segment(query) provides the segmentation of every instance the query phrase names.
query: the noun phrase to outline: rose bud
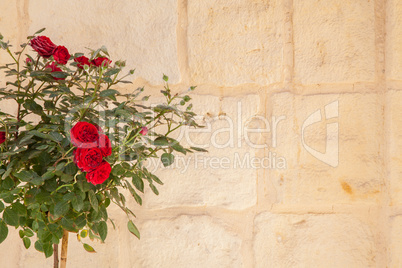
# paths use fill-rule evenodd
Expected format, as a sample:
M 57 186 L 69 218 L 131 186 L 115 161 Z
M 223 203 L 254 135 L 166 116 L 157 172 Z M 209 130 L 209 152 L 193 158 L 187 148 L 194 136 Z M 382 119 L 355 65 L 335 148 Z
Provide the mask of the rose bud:
M 28 56 L 25 61 L 27 65 L 29 65 L 33 62 L 32 61 Z
M 86 176 L 87 181 L 95 185 L 100 184 L 107 180 L 109 177 L 111 171 L 111 167 L 109 163 L 105 161 L 103 161 L 97 168 L 92 171 L 87 173 Z
M 60 64 L 66 64 L 69 59 L 70 59 L 70 55 L 66 47 L 62 46 L 57 46 L 55 50 L 53 52 L 53 56 L 56 62 Z
M 0 131 L 0 144 L 4 143 L 6 139 L 6 133 L 2 131 Z
M 148 128 L 146 127 L 142 127 L 140 132 L 138 132 L 142 135 L 146 135 L 148 132 Z
M 82 56 L 75 58 L 74 61 L 77 62 L 77 67 L 81 69 L 85 68 L 84 67 L 84 65 L 86 65 L 90 66 L 90 63 L 88 58 L 84 56 Z
M 97 128 L 93 125 L 87 122 L 85 122 L 81 121 L 74 125 L 70 132 L 71 140 L 74 146 L 78 147 L 79 148 L 88 148 L 97 147 L 98 143 L 99 135 Z
M 41 56 L 45 58 L 48 58 L 53 55 L 53 52 L 56 48 L 56 46 L 48 37 L 44 36 L 38 36 L 34 38 L 30 41 L 30 43 L 31 47 Z
M 98 57 L 94 59 L 93 59 L 91 63 L 98 67 L 102 65 L 107 66 L 112 62 L 111 60 L 106 57 Z

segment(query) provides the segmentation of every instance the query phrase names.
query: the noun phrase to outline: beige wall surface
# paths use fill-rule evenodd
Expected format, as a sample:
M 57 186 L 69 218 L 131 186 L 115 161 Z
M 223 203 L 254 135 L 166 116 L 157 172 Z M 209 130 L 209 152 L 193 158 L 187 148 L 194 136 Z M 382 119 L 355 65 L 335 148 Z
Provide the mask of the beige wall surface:
M 141 232 L 141 241 L 130 235 L 126 227 L 127 217 L 116 208 L 110 216 L 116 223 L 116 229 L 110 228 L 106 243 L 91 242 L 98 253 L 88 254 L 71 234 L 68 267 L 360 267 L 402 267 L 402 0 L 114 0 L 63 1 L 27 0 L 0 0 L 0 32 L 15 46 L 23 42 L 28 35 L 43 27 L 54 43 L 66 46 L 72 53 L 106 45 L 113 60 L 126 59 L 129 68 L 137 68 L 132 85 L 119 88 L 123 92 L 144 85 L 146 92 L 155 96 L 162 87 L 162 74 L 168 75 L 174 92 L 185 92 L 190 85 L 198 86 L 192 95 L 195 110 L 207 126 L 206 132 L 185 132 L 181 138 L 184 143 L 204 146 L 209 152 L 176 158 L 176 163 L 170 169 L 151 163 L 164 183 L 157 197 L 150 190 L 144 193 L 142 208 L 129 198 L 129 204 L 138 216 L 135 221 Z M 51 267 L 52 261 L 33 249 L 25 250 L 16 230 L 0 246 L 0 267 Z M 3 102 L 2 109 L 15 110 L 11 103 Z M 0 63 L 9 62 L 5 53 L 0 53 Z

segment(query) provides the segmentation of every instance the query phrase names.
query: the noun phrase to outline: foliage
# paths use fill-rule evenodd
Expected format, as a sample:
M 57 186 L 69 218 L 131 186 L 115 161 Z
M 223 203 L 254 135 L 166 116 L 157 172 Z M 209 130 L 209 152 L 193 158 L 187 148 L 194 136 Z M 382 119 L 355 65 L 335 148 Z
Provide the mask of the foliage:
M 166 101 L 155 106 L 144 105 L 149 96 L 140 99 L 143 88 L 137 89 L 130 93 L 122 94 L 116 89 L 116 84 L 131 83 L 124 78 L 133 74 L 135 70 L 131 70 L 125 75 L 121 75 L 125 65 L 125 61 L 117 61 L 112 65 L 105 47 L 91 51 L 87 64 L 82 64 L 85 57 L 83 53 L 67 54 L 68 65 L 63 63 L 63 53 L 68 50 L 61 46 L 57 55 L 32 56 L 23 52 L 32 46 L 31 42 L 43 29 L 28 38 L 28 42 L 21 45 L 21 50 L 15 53 L 11 52 L 9 43 L 0 35 L 0 45 L 12 58 L 12 63 L 0 67 L 5 73 L 8 81 L 4 87 L 0 89 L 0 99 L 14 101 L 16 113 L 12 114 L 0 110 L 0 131 L 4 132 L 5 140 L 0 146 L 0 221 L 0 244 L 7 237 L 9 226 L 19 228 L 19 234 L 27 249 L 34 243 L 34 247 L 48 257 L 52 255 L 52 244 L 58 244 L 65 230 L 78 233 L 78 237 L 105 240 L 108 232 L 108 223 L 113 223 L 108 216 L 108 208 L 111 203 L 115 204 L 127 214 L 129 231 L 139 238 L 140 234 L 132 219 L 135 215 L 126 205 L 126 197 L 121 193 L 121 189 L 127 189 L 138 204 L 142 204 L 142 195 L 146 184 L 156 194 L 159 194 L 156 185 L 163 185 L 160 179 L 145 168 L 144 161 L 151 157 L 160 157 L 165 167 L 174 161 L 173 151 L 185 154 L 200 148 L 185 148 L 177 141 L 171 138 L 171 133 L 184 126 L 201 127 L 195 122 L 189 95 L 181 96 L 171 93 L 167 75 L 163 77 L 165 85 L 161 92 Z M 110 139 L 113 148 L 111 155 L 104 159 L 113 167 L 109 177 L 104 183 L 95 185 L 88 182 L 85 175 L 75 164 L 73 154 L 74 147 L 71 143 L 70 130 L 73 125 L 83 121 L 98 125 Z M 90 252 L 95 251 L 91 246 L 83 242 L 84 248 Z M 49 38 L 45 41 L 54 45 Z

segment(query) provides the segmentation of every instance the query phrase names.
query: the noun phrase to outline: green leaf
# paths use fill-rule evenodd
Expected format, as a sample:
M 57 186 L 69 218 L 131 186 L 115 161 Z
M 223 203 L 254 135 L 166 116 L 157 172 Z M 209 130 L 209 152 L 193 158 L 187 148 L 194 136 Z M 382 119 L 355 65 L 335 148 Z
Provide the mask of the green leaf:
M 36 35 L 44 31 L 46 28 L 43 28 L 34 33 L 34 35 Z
M 164 166 L 165 167 L 170 166 L 174 161 L 174 155 L 170 153 L 165 153 L 161 155 L 161 159 L 162 163 Z
M 133 234 L 139 239 L 140 239 L 140 233 L 138 229 L 132 221 L 130 220 L 128 223 L 128 230 Z
M 134 185 L 139 191 L 144 192 L 144 183 L 141 176 L 137 173 L 132 177 L 133 186 Z
M 0 214 L 4 209 L 5 207 L 3 202 L 1 200 L 0 202 Z
M 106 76 L 110 76 L 115 74 L 121 71 L 120 70 L 119 68 L 114 68 L 112 69 L 111 69 L 103 74 Z
M 196 147 L 191 147 L 189 148 L 199 152 L 208 152 L 208 151 L 202 148 Z
M 51 243 L 45 243 L 44 245 L 43 243 L 43 248 L 45 255 L 46 258 L 50 258 L 48 257 L 52 256 L 53 252 L 53 247 Z
M 43 245 L 41 241 L 39 240 L 37 240 L 34 245 L 35 249 L 40 252 L 44 252 Z
M 54 208 L 54 217 L 57 218 L 61 218 L 59 217 L 63 216 L 69 211 L 70 207 L 69 203 L 66 201 L 59 201 L 61 202 L 57 202 Z
M 112 174 L 116 176 L 120 176 L 124 174 L 126 172 L 124 168 L 119 164 L 118 164 L 114 166 L 112 170 Z
M 103 90 L 100 94 L 101 97 L 106 97 L 115 95 L 119 93 L 117 90 L 111 89 L 106 89 L 108 90 Z
M 169 77 L 164 74 L 163 76 L 163 80 L 167 82 L 169 78 L 167 78 Z
M 141 197 L 137 194 L 133 188 L 130 183 L 127 182 L 126 184 L 130 192 L 134 198 L 137 203 L 141 205 L 142 205 L 142 201 Z
M 105 221 L 101 221 L 98 226 L 98 232 L 102 241 L 104 242 L 107 236 L 107 231 L 108 231 L 106 222 Z
M 163 136 L 161 137 L 156 138 L 153 142 L 153 145 L 158 146 L 168 146 L 169 144 L 169 142 L 166 137 Z
M 149 186 L 154 193 L 155 195 L 159 195 L 159 193 L 156 187 L 154 186 L 156 185 L 150 184 L 149 185 Z
M 77 210 L 75 211 L 79 212 L 83 209 L 84 203 L 81 197 L 81 196 L 78 195 L 76 196 L 71 200 L 71 204 L 74 210 Z
M 3 215 L 4 221 L 9 225 L 17 227 L 19 226 L 19 218 L 18 214 L 15 210 L 10 207 L 8 207 L 4 210 Z
M 85 243 L 84 242 L 83 246 L 86 251 L 92 253 L 96 253 L 96 252 L 93 247 L 92 247 L 89 245 Z
M 32 171 L 22 170 L 22 171 L 16 174 L 13 175 L 19 179 L 24 182 L 29 182 L 32 178 L 33 180 L 34 174 L 33 174 L 34 172 Z M 37 173 L 36 176 L 38 176 Z
M 25 236 L 30 237 L 34 236 L 34 232 L 33 234 L 32 230 L 29 229 L 25 229 L 24 232 Z
M 98 200 L 95 195 L 93 191 L 94 190 L 89 190 L 88 193 L 88 197 L 91 205 L 96 212 L 98 212 Z
M 23 243 L 26 249 L 28 249 L 29 248 L 31 244 L 31 240 L 27 237 L 24 237 L 23 239 Z
M 1 243 L 7 238 L 8 234 L 8 228 L 6 224 L 3 220 L 0 220 L 0 243 Z

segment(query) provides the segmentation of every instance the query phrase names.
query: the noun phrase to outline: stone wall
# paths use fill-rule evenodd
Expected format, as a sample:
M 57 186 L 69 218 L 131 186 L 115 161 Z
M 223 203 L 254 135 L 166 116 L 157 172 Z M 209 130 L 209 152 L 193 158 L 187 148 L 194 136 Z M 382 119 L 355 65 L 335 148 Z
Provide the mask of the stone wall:
M 162 73 L 168 75 L 174 92 L 185 92 L 190 85 L 198 86 L 192 97 L 196 112 L 203 116 L 208 131 L 184 133 L 183 141 L 205 146 L 210 152 L 179 158 L 174 168 L 160 168 L 156 171 L 165 184 L 159 188 L 160 195 L 156 196 L 150 191 L 145 192 L 143 207 L 129 201 L 137 216 L 135 221 L 141 232 L 141 241 L 130 235 L 126 227 L 126 217 L 116 208 L 110 217 L 116 221 L 116 230 L 111 228 L 105 244 L 91 242 L 98 254 L 88 254 L 71 234 L 68 267 L 402 267 L 402 107 L 402 2 L 397 0 L 166 0 L 65 1 L 25 0 L 12 1 L 0 0 L 0 32 L 15 45 L 23 42 L 26 36 L 43 27 L 47 28 L 45 33 L 57 44 L 63 44 L 72 52 L 106 45 L 113 59 L 127 59 L 128 68 L 137 68 L 133 86 L 121 88 L 122 92 L 140 85 L 154 96 L 162 86 Z M 16 231 L 11 233 L 0 246 L 1 267 L 51 267 L 53 261 L 32 249 L 26 251 Z M 6 53 L 0 53 L 0 63 L 8 61 Z

